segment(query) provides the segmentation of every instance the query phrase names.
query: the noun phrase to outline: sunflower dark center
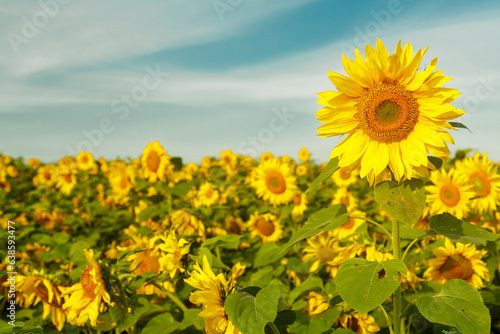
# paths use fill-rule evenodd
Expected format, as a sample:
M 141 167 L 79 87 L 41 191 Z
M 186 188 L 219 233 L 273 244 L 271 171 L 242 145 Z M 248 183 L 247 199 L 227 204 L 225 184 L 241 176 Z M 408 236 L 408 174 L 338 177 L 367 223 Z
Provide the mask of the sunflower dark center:
M 286 182 L 283 176 L 280 172 L 276 171 L 269 171 L 266 176 L 266 180 L 265 178 L 267 188 L 273 193 L 276 194 L 280 194 L 286 191 Z
M 379 124 L 391 124 L 397 121 L 400 117 L 401 113 L 401 109 L 397 103 L 393 101 L 389 100 L 385 100 L 380 103 L 375 109 L 375 118 Z
M 159 167 L 160 159 L 157 153 L 155 152 L 151 152 L 148 156 L 146 160 L 148 168 L 152 171 L 157 171 L 158 167 Z
M 270 222 L 263 218 L 259 218 L 259 219 L 256 224 L 257 230 L 262 234 L 266 236 L 269 236 L 273 234 L 275 229 L 274 224 L 271 222 Z
M 470 183 L 477 194 L 479 196 L 486 196 L 490 194 L 491 190 L 491 186 L 490 182 L 486 176 L 483 173 L 479 172 L 474 172 L 470 177 Z
M 418 122 L 419 116 L 419 106 L 417 100 L 410 91 L 406 90 L 405 87 L 397 83 L 392 83 L 382 82 L 366 90 L 362 96 L 357 106 L 361 129 L 373 140 L 385 143 L 399 142 L 407 138 Z
M 455 279 L 462 279 L 466 280 L 470 278 L 474 273 L 471 261 L 460 255 L 452 255 L 447 258 L 443 264 L 439 269 L 439 271 L 444 278 L 448 280 Z
M 91 266 L 86 268 L 83 272 L 81 276 L 81 281 L 82 287 L 84 291 L 84 296 L 91 299 L 94 299 L 95 295 L 95 291 L 96 285 L 93 280 L 93 276 L 92 276 L 91 272 L 94 268 Z
M 449 207 L 453 207 L 457 205 L 460 200 L 460 195 L 459 191 L 456 186 L 449 184 L 451 185 L 446 185 L 441 188 L 440 192 L 440 196 L 441 200 L 445 205 Z
M 316 254 L 319 261 L 323 263 L 325 263 L 334 259 L 336 254 L 335 253 L 331 248 L 323 246 L 321 246 L 316 250 Z

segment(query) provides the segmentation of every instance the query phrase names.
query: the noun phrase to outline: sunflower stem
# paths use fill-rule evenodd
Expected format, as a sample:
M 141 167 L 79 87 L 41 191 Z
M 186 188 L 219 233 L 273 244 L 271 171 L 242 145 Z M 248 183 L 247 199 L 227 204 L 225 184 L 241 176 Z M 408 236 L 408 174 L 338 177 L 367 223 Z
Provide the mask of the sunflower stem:
M 393 301 L 394 305 L 393 310 L 393 318 L 394 334 L 401 334 L 401 287 L 399 286 L 393 294 Z M 400 227 L 398 219 L 393 219 L 392 224 L 392 237 L 393 255 L 394 259 L 401 260 L 400 234 Z
M 180 301 L 178 297 L 173 294 L 169 291 L 168 290 L 164 290 L 164 291 L 169 298 L 170 299 L 184 312 L 185 312 L 188 310 L 186 306 Z
M 269 322 L 268 324 L 274 334 L 280 334 L 280 333 L 276 326 L 273 322 Z
M 348 215 L 349 218 L 356 219 L 364 220 L 380 228 L 389 238 L 390 239 L 392 239 L 392 236 L 390 232 L 383 226 L 375 221 L 365 217 L 360 216 L 356 216 Z
M 379 307 L 383 314 L 388 324 L 388 329 L 389 327 L 390 334 L 394 334 L 393 327 L 390 319 L 384 307 L 380 303 Z

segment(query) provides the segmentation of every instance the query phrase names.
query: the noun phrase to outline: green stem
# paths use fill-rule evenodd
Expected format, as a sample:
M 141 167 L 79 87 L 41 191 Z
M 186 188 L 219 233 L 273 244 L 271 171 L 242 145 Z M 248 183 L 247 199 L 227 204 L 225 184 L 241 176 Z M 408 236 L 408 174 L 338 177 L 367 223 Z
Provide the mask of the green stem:
M 389 327 L 390 334 L 394 334 L 392 325 L 389 317 L 386 311 L 382 305 L 381 303 L 379 306 L 379 307 L 383 314 L 388 324 L 388 329 Z
M 393 312 L 393 318 L 394 334 L 401 334 L 401 287 L 399 286 L 393 294 L 393 301 L 394 305 Z M 400 232 L 400 228 L 399 221 L 393 218 L 392 225 L 392 237 L 393 255 L 394 259 L 401 260 Z
M 383 230 L 383 232 L 390 238 L 388 239 L 392 239 L 392 236 L 390 232 L 383 226 L 375 221 L 365 217 L 348 215 L 350 217 L 348 218 L 364 220 L 378 227 Z
M 268 324 L 274 334 L 280 334 L 280 333 L 276 326 L 273 322 L 269 322 Z
M 412 305 L 414 305 L 414 302 L 411 302 L 407 304 L 401 313 L 402 317 L 404 316 Z
M 417 242 L 421 239 L 420 237 L 415 239 L 406 247 L 406 248 L 404 253 L 402 257 L 402 261 L 404 261 L 406 256 L 408 253 L 410 248 Z
M 179 300 L 177 296 L 176 296 L 170 292 L 166 290 L 164 290 L 164 291 L 169 298 L 184 312 L 188 311 L 187 310 L 187 307 Z

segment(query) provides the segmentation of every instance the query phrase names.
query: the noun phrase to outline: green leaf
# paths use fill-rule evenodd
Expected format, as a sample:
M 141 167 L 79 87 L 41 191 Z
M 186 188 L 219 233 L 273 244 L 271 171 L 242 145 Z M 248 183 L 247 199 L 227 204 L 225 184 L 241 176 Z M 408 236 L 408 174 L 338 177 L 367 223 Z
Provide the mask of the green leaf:
M 181 157 L 173 157 L 170 159 L 171 165 L 172 163 L 175 167 L 175 170 L 180 171 L 182 169 L 183 163 L 183 162 Z
M 299 311 L 295 311 L 297 319 L 291 327 L 290 325 L 290 329 L 292 333 L 316 334 L 320 334 L 332 327 L 332 326 L 340 315 L 341 311 L 334 308 L 331 308 L 320 314 L 311 316 L 310 317 L 307 313 Z
M 158 274 L 154 272 L 147 272 L 140 275 L 136 275 L 127 285 L 132 291 L 134 291 L 141 288 L 144 283 L 144 282 L 149 281 L 158 276 Z
M 203 318 L 199 317 L 198 314 L 203 310 L 197 309 L 189 309 L 184 312 L 184 317 L 181 323 L 177 322 L 170 313 L 164 313 L 156 316 L 147 323 L 146 327 L 142 330 L 141 334 L 168 334 L 182 330 L 187 328 L 193 325 L 198 322 L 202 322 Z
M 78 264 L 88 264 L 88 263 L 83 250 L 87 248 L 87 250 L 91 248 L 89 244 L 85 241 L 83 241 L 79 240 L 74 243 L 73 244 L 70 250 L 69 255 L 70 260 Z
M 471 131 L 462 123 L 458 122 L 449 122 L 449 124 L 456 128 L 461 128 L 466 129 L 471 133 L 473 132 Z
M 156 316 L 147 323 L 146 327 L 142 330 L 142 334 L 169 334 L 176 331 L 180 330 L 180 323 L 176 321 L 170 313 L 164 313 Z
M 42 327 L 39 326 L 37 327 L 26 330 L 22 330 L 17 333 L 21 334 L 43 334 L 43 330 Z
M 487 308 L 484 304 L 478 291 L 470 284 L 460 279 L 454 279 L 445 283 L 441 292 L 434 296 L 421 296 L 417 302 L 417 306 L 421 314 L 428 320 L 432 322 L 455 327 L 464 334 L 486 334 L 490 333 L 491 323 L 490 315 Z
M 433 156 L 428 156 L 428 160 L 434 165 L 436 169 L 440 169 L 441 168 L 443 164 L 443 160 L 437 157 Z
M 264 333 L 264 328 L 268 322 L 273 322 L 277 315 L 277 307 L 280 294 L 280 288 L 276 285 L 272 284 L 259 291 L 255 297 L 251 294 L 239 292 L 231 294 L 225 301 L 225 308 L 229 319 L 239 331 L 248 334 L 259 334 Z
M 178 183 L 172 188 L 167 188 L 167 189 L 171 194 L 180 198 L 182 198 L 188 193 L 191 188 L 191 184 L 190 182 L 182 181 Z
M 414 228 L 408 225 L 404 224 L 400 224 L 400 238 L 403 239 L 408 239 L 412 240 L 423 236 L 425 233 L 422 229 Z M 392 224 L 388 223 L 386 227 L 387 227 L 389 231 L 392 229 Z
M 291 310 L 282 310 L 277 313 L 277 316 L 274 322 L 278 328 L 283 328 L 290 325 L 294 323 L 296 318 L 295 312 Z
M 331 159 L 326 166 L 319 176 L 314 180 L 306 191 L 306 193 L 310 191 L 317 186 L 326 179 L 337 170 L 339 169 L 338 164 L 339 161 L 337 156 L 336 158 Z
M 144 297 L 140 295 L 134 295 L 129 301 L 127 307 L 118 303 L 113 307 L 109 309 L 112 316 L 117 325 L 122 331 L 127 329 L 134 325 L 137 322 L 141 315 L 147 311 L 151 303 Z M 131 312 L 127 311 L 130 307 Z
M 426 199 L 425 191 L 423 181 L 418 179 L 411 180 L 406 180 L 398 185 L 398 183 L 393 181 L 386 181 L 376 186 L 374 191 L 375 199 L 391 217 L 409 225 L 416 223 L 421 216 L 425 207 Z
M 260 267 L 265 266 L 274 262 L 278 261 L 286 255 L 283 251 L 283 247 L 276 244 L 276 242 L 269 242 L 260 247 L 257 253 L 254 260 L 254 267 Z
M 348 217 L 346 206 L 343 204 L 337 204 L 319 211 L 312 215 L 304 225 L 296 232 L 292 236 L 281 252 L 284 252 L 298 242 L 323 231 L 330 231 L 344 224 Z
M 388 298 L 400 285 L 399 272 L 406 274 L 407 270 L 406 265 L 400 260 L 393 259 L 388 261 L 378 262 L 373 262 L 358 258 L 353 258 L 343 262 L 339 269 L 335 282 L 337 287 L 338 292 L 345 302 L 359 313 L 364 314 L 378 306 Z
M 226 235 L 221 235 L 211 238 L 207 239 L 202 243 L 202 247 L 207 247 L 205 248 L 211 249 L 214 247 L 219 246 L 223 248 L 230 249 L 238 249 L 242 238 L 245 237 L 244 235 L 230 234 Z
M 68 243 L 71 237 L 66 233 L 56 233 L 52 236 L 52 240 L 58 244 L 63 244 Z
M 334 334 L 357 334 L 354 332 L 350 329 L 341 328 L 336 330 L 335 330 Z
M 273 266 L 265 266 L 256 271 L 251 274 L 250 279 L 250 284 L 254 286 L 262 287 L 268 285 L 271 281 L 273 278 Z
M 140 212 L 138 216 L 139 221 L 142 222 L 148 220 L 148 219 L 158 215 L 162 212 L 161 211 L 157 206 L 151 205 L 153 206 L 149 206 L 145 209 Z
M 469 223 L 461 220 L 448 213 L 442 213 L 442 214 L 431 216 L 429 220 L 430 224 L 430 231 L 440 234 L 450 239 L 464 244 L 484 241 L 488 240 L 493 241 L 498 239 L 498 235 Z

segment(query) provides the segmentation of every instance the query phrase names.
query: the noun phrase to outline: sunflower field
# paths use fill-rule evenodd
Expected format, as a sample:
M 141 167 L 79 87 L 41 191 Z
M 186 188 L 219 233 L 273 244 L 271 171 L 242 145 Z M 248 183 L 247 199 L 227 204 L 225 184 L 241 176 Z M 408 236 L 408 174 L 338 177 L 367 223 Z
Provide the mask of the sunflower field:
M 497 162 L 489 159 L 487 153 L 460 150 L 451 156 L 446 142 L 454 142 L 448 131 L 466 127 L 453 120 L 466 113 L 450 104 L 459 94 L 455 89 L 440 87 L 451 78 L 436 70 L 435 59 L 422 71 L 417 71 L 425 50 L 413 54 L 412 45 L 398 46 L 391 56 L 379 40 L 375 49 L 368 45 L 363 58 L 357 49 L 355 61 L 342 57 L 348 77 L 329 71 L 329 77 L 338 90 L 320 93 L 318 120 L 324 124 L 318 130 L 321 137 L 347 135 L 334 150 L 328 163 L 315 162 L 305 146 L 299 150 L 297 159 L 265 152 L 257 159 L 223 149 L 217 157 L 205 156 L 200 164 L 186 163 L 179 157 L 171 157 L 159 141 L 150 142 L 135 158 L 109 161 L 86 152 L 46 164 L 34 158 L 27 161 L 0 154 L 1 254 L 0 275 L 2 313 L 0 333 L 128 333 L 157 334 L 179 333 L 270 334 L 373 333 L 500 333 L 500 294 L 499 237 L 500 177 Z

